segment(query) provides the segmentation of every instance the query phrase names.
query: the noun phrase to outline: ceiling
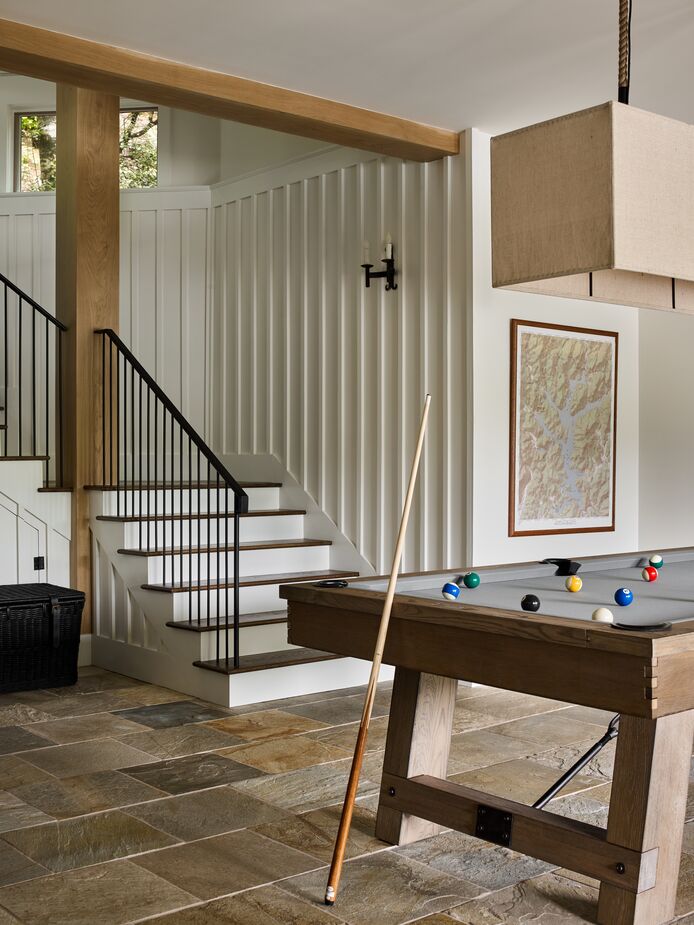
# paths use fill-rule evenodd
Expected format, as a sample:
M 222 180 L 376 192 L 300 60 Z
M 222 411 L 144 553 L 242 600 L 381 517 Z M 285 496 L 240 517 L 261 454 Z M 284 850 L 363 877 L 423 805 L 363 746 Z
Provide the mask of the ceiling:
M 616 97 L 617 0 L 379 0 L 290 0 L 132 0 L 111 3 L 79 0 L 0 0 L 0 17 L 294 89 L 456 130 L 474 126 L 492 134 Z M 631 104 L 694 123 L 694 0 L 634 0 Z

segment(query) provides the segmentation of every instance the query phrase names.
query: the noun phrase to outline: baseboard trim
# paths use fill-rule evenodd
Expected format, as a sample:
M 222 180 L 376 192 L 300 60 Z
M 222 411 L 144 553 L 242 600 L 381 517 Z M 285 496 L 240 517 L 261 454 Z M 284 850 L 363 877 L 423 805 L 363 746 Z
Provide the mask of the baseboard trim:
M 78 661 L 78 667 L 83 667 L 92 665 L 92 634 L 82 634 L 80 637 L 80 643 Z

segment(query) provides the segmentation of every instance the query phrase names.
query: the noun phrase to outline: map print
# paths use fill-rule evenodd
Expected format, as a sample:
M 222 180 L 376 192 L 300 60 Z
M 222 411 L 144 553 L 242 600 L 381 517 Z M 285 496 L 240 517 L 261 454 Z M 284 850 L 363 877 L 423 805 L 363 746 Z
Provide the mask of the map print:
M 616 335 L 514 323 L 516 349 L 514 426 L 515 440 L 511 535 L 523 533 L 613 529 Z

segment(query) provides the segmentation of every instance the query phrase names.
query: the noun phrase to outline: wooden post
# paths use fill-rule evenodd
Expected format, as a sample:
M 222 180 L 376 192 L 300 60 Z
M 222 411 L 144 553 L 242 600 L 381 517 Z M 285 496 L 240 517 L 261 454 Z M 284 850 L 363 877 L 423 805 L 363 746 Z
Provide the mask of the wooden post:
M 64 470 L 66 483 L 72 487 L 71 585 L 87 594 L 82 631 L 89 631 L 91 624 L 91 552 L 89 522 L 89 498 L 83 486 L 96 481 L 101 451 L 101 385 L 95 329 L 104 326 L 118 331 L 119 305 L 119 97 L 66 85 L 57 85 L 56 266 L 56 315 L 68 326 L 63 353 Z
M 635 894 L 605 881 L 600 887 L 598 921 L 604 925 L 654 925 L 670 921 L 674 915 L 694 728 L 694 711 L 688 711 L 653 720 L 622 715 L 620 722 L 607 830 L 607 841 L 641 852 L 656 848 L 658 852 L 655 887 Z
M 446 779 L 457 687 L 457 680 L 397 667 L 395 676 L 384 760 L 384 773 L 404 777 L 426 775 Z M 393 809 L 384 803 L 382 796 L 377 815 L 376 836 L 393 844 L 404 845 L 442 832 L 442 826 Z

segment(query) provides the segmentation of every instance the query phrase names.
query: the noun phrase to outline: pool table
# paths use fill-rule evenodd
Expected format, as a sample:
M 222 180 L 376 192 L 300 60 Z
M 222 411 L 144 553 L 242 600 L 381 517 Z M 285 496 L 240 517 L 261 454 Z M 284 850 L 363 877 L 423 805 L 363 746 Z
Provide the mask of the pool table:
M 661 550 L 665 561 L 655 582 L 648 583 L 640 575 L 649 553 L 632 553 L 579 559 L 583 588 L 575 594 L 565 589 L 566 564 L 534 563 L 476 568 L 482 583 L 475 589 L 462 588 L 457 602 L 442 599 L 441 588 L 466 570 L 401 575 L 399 579 L 383 661 L 396 667 L 377 820 L 377 836 L 389 842 L 403 845 L 451 827 L 600 880 L 598 922 L 608 925 L 665 923 L 673 918 L 694 731 L 694 548 Z M 446 780 L 457 681 L 464 680 L 620 713 L 612 791 L 606 830 L 541 809 L 477 791 Z M 280 593 L 288 602 L 289 641 L 293 644 L 371 660 L 387 582 L 386 577 L 351 580 L 347 587 L 321 587 L 314 584 L 283 586 Z M 620 626 L 592 621 L 591 614 L 599 606 L 609 607 Z M 629 607 L 619 607 L 612 596 L 619 587 L 630 587 L 635 599 Z M 530 592 L 542 601 L 538 613 L 523 612 L 519 601 Z

